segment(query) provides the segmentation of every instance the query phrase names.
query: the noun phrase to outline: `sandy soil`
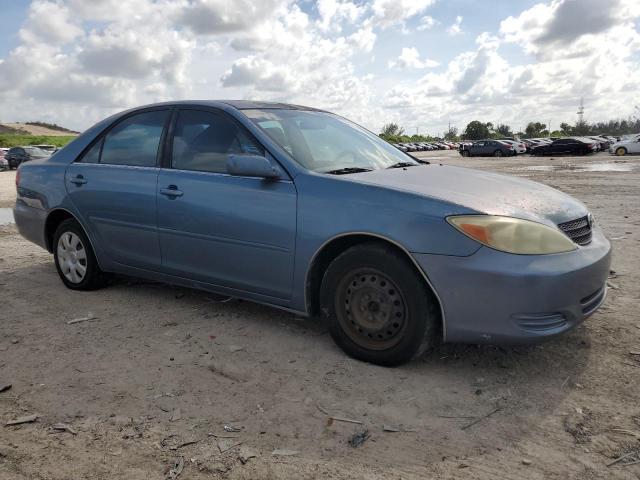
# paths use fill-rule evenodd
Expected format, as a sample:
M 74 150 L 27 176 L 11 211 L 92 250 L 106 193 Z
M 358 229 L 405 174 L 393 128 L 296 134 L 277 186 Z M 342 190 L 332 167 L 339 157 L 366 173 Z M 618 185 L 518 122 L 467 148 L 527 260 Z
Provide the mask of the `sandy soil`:
M 595 157 L 572 159 L 463 159 L 453 152 L 426 155 L 438 161 L 525 176 L 564 190 L 586 202 L 613 242 L 615 276 L 606 305 L 583 325 L 563 337 L 539 347 L 511 349 L 445 344 L 429 355 L 401 368 L 387 369 L 351 360 L 338 351 L 322 326 L 270 308 L 169 286 L 119 277 L 99 292 L 79 293 L 64 288 L 47 253 L 22 239 L 12 227 L 0 227 L 0 383 L 11 383 L 13 388 L 0 394 L 0 422 L 35 413 L 38 421 L 18 426 L 0 426 L 0 479 L 169 479 L 172 461 L 184 462 L 181 479 L 227 478 L 232 479 L 314 478 L 397 479 L 553 479 L 640 478 L 640 464 L 625 465 L 627 461 L 640 458 L 640 356 L 629 353 L 640 351 L 640 271 L 640 158 Z M 13 195 L 13 172 L 0 173 L 0 195 L 4 202 Z M 577 167 L 615 161 L 614 167 L 631 171 L 586 171 Z M 360 447 L 350 446 L 351 437 L 366 430 L 370 436 Z M 66 423 L 75 433 L 54 431 L 52 425 Z M 96 319 L 69 325 L 66 321 L 91 315 Z M 329 421 L 328 414 L 360 422 Z M 607 467 L 614 459 L 629 454 L 626 459 Z M 284 450 L 293 455 L 273 455 L 274 450 Z M 226 432 L 225 425 L 240 431 Z
M 5 123 L 6 126 L 20 130 L 24 130 L 28 132 L 32 135 L 53 136 L 65 136 L 74 135 L 73 133 L 56 130 L 48 128 L 43 126 L 33 125 L 29 125 L 22 123 Z
M 6 208 L 10 207 L 12 208 L 15 203 L 16 194 L 15 177 L 15 171 L 0 171 L 0 208 Z

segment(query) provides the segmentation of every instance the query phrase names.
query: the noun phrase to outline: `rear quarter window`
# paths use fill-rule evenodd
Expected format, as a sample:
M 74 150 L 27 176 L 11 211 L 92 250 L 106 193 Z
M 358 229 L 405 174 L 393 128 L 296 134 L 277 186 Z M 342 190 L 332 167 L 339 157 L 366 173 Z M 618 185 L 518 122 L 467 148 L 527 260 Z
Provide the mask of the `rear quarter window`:
M 108 132 L 103 141 L 102 151 L 100 157 L 100 163 L 116 165 L 141 166 L 152 167 L 156 165 L 160 142 L 168 112 L 167 110 L 162 110 L 142 113 L 130 116 L 119 123 Z

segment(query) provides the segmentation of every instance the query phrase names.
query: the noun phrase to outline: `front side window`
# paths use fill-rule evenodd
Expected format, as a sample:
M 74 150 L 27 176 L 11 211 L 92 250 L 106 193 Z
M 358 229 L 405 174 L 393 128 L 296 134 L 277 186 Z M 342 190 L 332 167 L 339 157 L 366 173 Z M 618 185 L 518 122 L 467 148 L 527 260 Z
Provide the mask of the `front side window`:
M 384 140 L 353 123 L 330 113 L 311 111 L 283 109 L 243 110 L 245 115 L 293 158 L 297 163 L 312 171 L 329 173 L 343 169 L 355 169 L 378 170 L 400 164 L 409 165 L 420 165 L 407 155 Z
M 176 169 L 223 173 L 227 172 L 226 164 L 228 157 L 232 154 L 264 155 L 264 150 L 251 136 L 245 129 L 231 119 L 224 115 L 202 110 L 180 110 L 176 124 L 172 152 L 172 167 Z
M 79 161 L 83 163 L 99 163 L 100 159 L 100 152 L 102 145 L 103 141 L 102 139 L 95 143 L 82 157 Z
M 119 123 L 109 131 L 104 140 L 100 162 L 106 164 L 154 167 L 156 163 L 161 137 L 168 111 L 162 110 L 141 113 L 129 117 Z

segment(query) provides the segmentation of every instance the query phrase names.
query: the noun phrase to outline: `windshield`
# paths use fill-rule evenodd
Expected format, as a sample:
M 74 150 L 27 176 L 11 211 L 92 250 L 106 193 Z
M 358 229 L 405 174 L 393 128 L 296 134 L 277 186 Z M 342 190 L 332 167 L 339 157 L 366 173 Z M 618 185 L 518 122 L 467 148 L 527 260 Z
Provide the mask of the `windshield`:
M 244 110 L 243 112 L 263 131 L 275 142 L 291 155 L 294 160 L 309 170 L 326 173 L 340 171 L 347 173 L 358 171 L 382 169 L 400 165 L 405 166 L 420 165 L 406 154 L 375 135 L 356 125 L 335 115 L 323 112 L 279 109 L 270 109 L 266 110 Z
M 30 155 L 34 157 L 46 157 L 50 155 L 46 152 L 38 148 L 34 147 L 24 147 L 24 150 Z

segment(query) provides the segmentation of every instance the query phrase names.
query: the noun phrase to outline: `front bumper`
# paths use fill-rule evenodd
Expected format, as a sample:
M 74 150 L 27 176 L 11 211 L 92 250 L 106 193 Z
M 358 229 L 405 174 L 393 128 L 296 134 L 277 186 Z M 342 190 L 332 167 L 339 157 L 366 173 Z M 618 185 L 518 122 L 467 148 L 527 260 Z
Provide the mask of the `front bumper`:
M 611 259 L 611 246 L 600 229 L 595 226 L 591 243 L 572 252 L 549 255 L 513 255 L 483 247 L 469 257 L 456 257 L 440 255 L 414 254 L 416 260 L 427 275 L 441 302 L 444 315 L 444 339 L 449 342 L 501 344 L 507 345 L 539 343 L 573 328 L 594 312 L 604 302 Z

